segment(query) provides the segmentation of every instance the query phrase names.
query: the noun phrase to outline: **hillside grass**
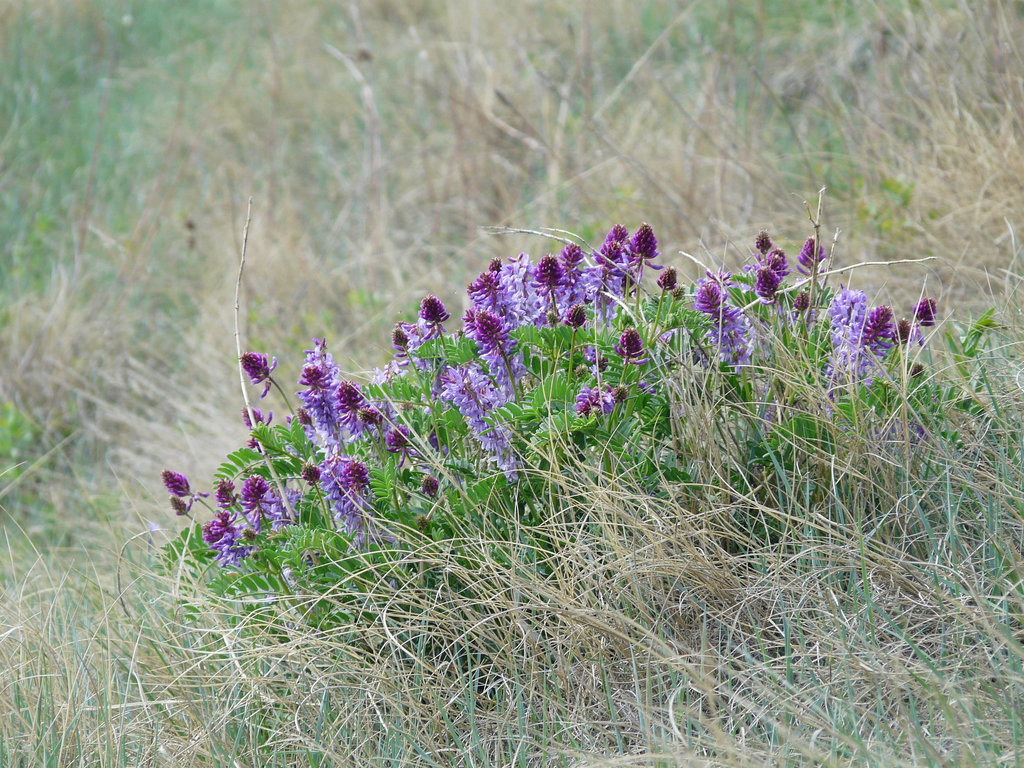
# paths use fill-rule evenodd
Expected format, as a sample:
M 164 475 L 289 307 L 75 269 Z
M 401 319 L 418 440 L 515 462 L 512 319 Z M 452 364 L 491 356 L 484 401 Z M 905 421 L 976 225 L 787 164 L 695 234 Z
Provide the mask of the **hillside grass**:
M 406 0 L 372 4 L 183 2 L 124 5 L 86 1 L 0 5 L 0 504 L 7 547 L 0 576 L 0 765 L 514 765 L 1015 764 L 1024 750 L 1022 655 L 1021 299 L 1020 211 L 1024 210 L 1024 16 L 1010 1 L 847 3 L 561 3 L 528 4 L 512 14 L 500 4 Z M 279 356 L 281 381 L 297 379 L 299 351 L 324 333 L 343 368 L 365 371 L 389 354 L 388 329 L 430 291 L 456 309 L 465 284 L 493 257 L 548 248 L 541 238 L 488 230 L 572 227 L 594 242 L 615 222 L 653 224 L 667 262 L 687 267 L 678 250 L 736 267 L 751 236 L 764 225 L 793 248 L 807 235 L 805 203 L 827 186 L 826 227 L 839 230 L 843 263 L 933 258 L 932 262 L 860 269 L 849 281 L 905 308 L 928 286 L 954 333 L 989 305 L 999 308 L 997 344 L 965 375 L 933 340 L 935 376 L 983 376 L 984 424 L 963 423 L 964 451 L 937 446 L 929 485 L 879 457 L 870 442 L 833 462 L 834 481 L 865 488 L 853 509 L 794 497 L 760 502 L 765 515 L 807 522 L 785 549 L 756 545 L 726 521 L 737 500 L 709 477 L 708 508 L 651 509 L 616 477 L 588 477 L 577 494 L 601 523 L 601 540 L 567 538 L 557 583 L 508 572 L 481 540 L 474 570 L 451 575 L 492 588 L 493 622 L 480 625 L 475 605 L 428 602 L 362 641 L 301 635 L 269 640 L 240 630 L 235 607 L 192 592 L 185 576 L 157 569 L 157 548 L 177 525 L 158 480 L 165 465 L 203 479 L 242 438 L 230 308 L 247 197 L 255 198 L 241 328 L 247 345 Z M 468 638 L 503 650 L 481 666 L 468 650 L 446 667 L 417 664 L 415 639 L 425 633 L 466 650 Z M 882 508 L 885 526 L 865 531 L 857 523 Z

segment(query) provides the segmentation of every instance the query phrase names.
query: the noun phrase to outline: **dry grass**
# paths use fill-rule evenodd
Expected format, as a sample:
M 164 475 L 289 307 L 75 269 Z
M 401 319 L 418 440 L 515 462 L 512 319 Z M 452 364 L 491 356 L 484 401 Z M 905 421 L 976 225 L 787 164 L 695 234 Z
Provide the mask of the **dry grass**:
M 853 17 L 843 4 L 780 3 L 774 10 L 705 5 L 548 2 L 511 14 L 501 4 L 430 0 L 339 5 L 290 1 L 125 13 L 104 2 L 0 7 L 0 55 L 32 62 L 28 74 L 11 75 L 0 153 L 4 268 L 0 394 L 33 422 L 40 459 L 4 498 L 9 546 L 0 605 L 0 763 L 207 765 L 317 764 L 302 751 L 314 748 L 329 764 L 532 765 L 547 761 L 557 728 L 571 764 L 987 764 L 1014 760 L 1023 743 L 1019 590 L 992 595 L 993 564 L 1020 582 L 1020 467 L 983 446 L 966 462 L 948 460 L 950 487 L 915 489 L 867 445 L 846 457 L 838 481 L 865 483 L 886 511 L 887 535 L 917 547 L 870 546 L 830 510 L 775 498 L 761 513 L 808 521 L 785 555 L 767 548 L 736 557 L 741 534 L 724 523 L 731 501 L 710 470 L 708 508 L 653 509 L 607 478 L 588 481 L 579 494 L 601 525 L 591 540 L 558 529 L 565 555 L 553 580 L 508 573 L 481 544 L 473 569 L 426 551 L 423 559 L 479 586 L 480 604 L 415 595 L 359 642 L 298 634 L 272 646 L 237 630 L 235 608 L 200 599 L 192 616 L 170 599 L 190 593 L 154 570 L 146 523 L 172 526 L 157 477 L 169 465 L 202 479 L 241 437 L 229 307 L 246 196 L 256 197 L 243 332 L 251 345 L 279 355 L 283 381 L 295 379 L 302 345 L 325 332 L 343 368 L 366 369 L 388 353 L 387 328 L 429 291 L 456 305 L 464 285 L 491 257 L 546 247 L 537 237 L 487 235 L 484 226 L 573 227 L 595 240 L 614 222 L 653 224 L 667 263 L 678 250 L 733 264 L 762 225 L 796 246 L 806 234 L 804 202 L 829 185 L 826 224 L 840 228 L 843 261 L 937 257 L 929 266 L 879 269 L 854 279 L 907 307 L 925 276 L 944 309 L 960 315 L 999 303 L 1009 345 L 1021 340 L 1017 296 L 1024 169 L 1024 19 L 1015 3 L 882 3 Z M 952 511 L 963 488 L 988 501 L 990 521 L 1011 543 L 997 548 L 975 529 L 930 530 L 936 497 Z M 1010 368 L 993 390 L 1004 416 L 978 444 L 1012 448 L 1021 408 Z M 449 665 L 421 666 L 396 628 L 415 622 L 454 654 Z M 480 667 L 457 663 L 470 640 L 499 649 Z M 723 460 L 704 439 L 709 469 Z M 701 443 L 697 419 L 682 437 Z

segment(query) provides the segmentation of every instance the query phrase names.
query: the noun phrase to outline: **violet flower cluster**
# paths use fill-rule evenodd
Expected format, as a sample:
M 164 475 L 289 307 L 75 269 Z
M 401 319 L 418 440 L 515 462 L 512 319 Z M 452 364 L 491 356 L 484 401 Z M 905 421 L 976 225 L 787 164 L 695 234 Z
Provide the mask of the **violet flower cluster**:
M 301 510 L 316 504 L 356 551 L 395 540 L 378 513 L 383 476 L 394 485 L 400 469 L 405 487 L 389 489 L 396 507 L 412 495 L 429 504 L 468 473 L 497 470 L 512 484 L 524 475 L 529 437 L 514 432 L 508 414 L 522 409 L 540 374 L 532 338 L 562 339 L 557 364 L 565 364 L 568 408 L 572 419 L 599 420 L 634 408 L 629 398 L 646 396 L 659 386 L 652 359 L 665 360 L 657 345 L 687 338 L 701 353 L 737 370 L 749 365 L 753 354 L 764 347 L 754 332 L 780 321 L 789 328 L 813 321 L 807 292 L 788 295 L 785 280 L 793 272 L 785 252 L 763 231 L 756 238 L 753 262 L 734 278 L 730 271 L 707 272 L 697 281 L 691 307 L 683 308 L 675 269 L 664 269 L 656 282 L 661 291 L 645 305 L 640 294 L 645 270 L 661 270 L 657 238 L 646 223 L 632 233 L 617 224 L 593 253 L 573 243 L 534 262 L 527 254 L 493 262 L 467 287 L 468 301 L 460 330 L 445 329 L 453 318 L 440 298 L 431 294 L 422 299 L 415 322 L 398 322 L 390 337 L 395 356 L 363 386 L 345 377 L 321 338 L 307 351 L 298 382 L 298 410 L 274 430 L 301 430 L 313 450 L 288 477 L 277 477 L 255 435 L 250 446 L 263 461 L 216 486 L 214 517 L 202 525 L 202 536 L 220 566 L 242 567 L 265 536 L 279 534 L 297 522 Z M 920 328 L 936 323 L 935 300 L 924 298 L 915 306 L 912 320 L 896 319 L 888 305 L 869 308 L 863 292 L 841 288 L 832 299 L 828 314 L 831 347 L 826 374 L 834 387 L 847 381 L 870 386 L 893 347 L 922 339 Z M 252 384 L 268 393 L 277 361 L 250 351 L 239 362 Z M 178 514 L 188 514 L 198 497 L 184 476 L 167 470 L 162 477 Z M 811 238 L 796 259 L 801 273 L 815 272 L 827 255 Z M 250 428 L 267 429 L 271 419 L 253 408 Z M 663 302 L 678 301 L 665 315 L 678 318 L 661 327 Z
M 749 321 L 740 308 L 732 304 L 729 299 L 728 289 L 732 284 L 732 276 L 730 272 L 720 270 L 717 274 L 707 271 L 706 277 L 699 279 L 694 299 L 694 308 L 711 318 L 711 325 L 705 336 L 705 341 L 718 350 L 721 361 L 734 366 L 743 366 L 749 364 L 753 347 L 753 340 Z
M 887 305 L 880 305 L 869 309 L 864 291 L 841 288 L 834 296 L 829 308 L 830 330 L 832 354 L 825 373 L 834 386 L 851 383 L 869 386 L 882 371 L 885 358 L 895 346 L 912 342 L 924 343 L 920 327 L 934 322 L 934 299 L 926 298 L 916 306 L 914 322 L 903 318 L 896 322 L 892 309 Z
M 424 354 L 424 345 L 446 343 L 446 324 L 452 318 L 441 299 L 430 294 L 421 301 L 416 322 L 398 322 L 392 333 L 393 360 L 375 372 L 370 383 L 382 386 L 405 378 L 424 398 L 417 413 L 457 411 L 484 464 L 490 464 L 515 483 L 522 468 L 510 426 L 502 422 L 498 410 L 526 394 L 529 375 L 516 334 L 521 328 L 563 325 L 579 335 L 610 327 L 625 300 L 637 296 L 645 270 L 660 270 L 658 243 L 651 227 L 644 223 L 632 234 L 623 226 L 614 226 L 600 247 L 589 255 L 575 243 L 534 262 L 526 253 L 504 261 L 496 260 L 467 287 L 469 302 L 459 334 L 474 344 L 477 357 L 461 364 L 450 363 L 443 352 Z M 215 516 L 202 525 L 202 536 L 221 566 L 238 566 L 257 549 L 258 539 L 268 531 L 277 533 L 293 523 L 301 488 L 316 489 L 334 521 L 358 551 L 391 536 L 375 513 L 370 481 L 375 462 L 396 455 L 395 464 L 420 477 L 419 493 L 435 499 L 442 487 L 433 469 L 449 455 L 451 431 L 422 433 L 424 420 L 399 410 L 387 399 L 374 399 L 360 384 L 346 379 L 321 338 L 305 353 L 297 395 L 300 406 L 285 428 L 295 419 L 315 449 L 315 459 L 306 461 L 299 476 L 278 480 L 258 471 L 246 475 L 237 493 L 233 481 L 224 478 L 217 487 Z M 589 349 L 598 385 L 581 387 L 574 403 L 577 416 L 608 415 L 627 395 L 599 378 L 609 361 L 583 342 L 577 349 L 585 359 Z M 626 368 L 643 366 L 651 357 L 637 328 L 626 328 L 613 348 Z M 260 397 L 267 395 L 278 360 L 250 351 L 239 361 L 251 384 L 264 387 Z M 164 481 L 184 514 L 195 499 L 184 476 L 167 472 Z M 674 269 L 658 285 L 675 287 Z M 255 424 L 269 424 L 269 418 L 253 410 Z M 263 452 L 254 437 L 249 446 Z

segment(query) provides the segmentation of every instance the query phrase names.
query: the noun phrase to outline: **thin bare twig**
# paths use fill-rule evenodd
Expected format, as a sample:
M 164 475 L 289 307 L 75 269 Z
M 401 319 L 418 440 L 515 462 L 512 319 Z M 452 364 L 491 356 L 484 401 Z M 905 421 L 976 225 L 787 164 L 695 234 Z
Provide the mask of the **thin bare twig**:
M 243 230 L 242 242 L 239 266 L 235 289 L 234 314 L 234 333 L 236 345 L 237 361 L 241 389 L 245 408 L 251 427 L 255 427 L 256 423 L 246 384 L 246 378 L 242 363 L 242 353 L 239 322 L 241 285 L 245 264 L 249 226 L 251 221 L 252 199 L 251 195 L 248 199 L 246 218 Z M 295 518 L 295 513 L 287 496 L 284 487 L 277 474 L 272 463 L 268 457 L 264 456 L 265 463 L 285 507 L 290 517 Z
M 545 228 L 541 230 L 508 227 L 506 226 L 483 226 L 480 230 L 486 234 L 495 235 L 528 234 L 542 237 L 566 244 L 567 245 L 573 244 L 577 245 L 581 244 L 586 245 L 586 243 L 579 237 L 565 230 L 550 228 Z M 562 233 L 567 235 L 571 235 L 574 239 L 563 237 L 552 233 Z
M 247 390 L 244 370 L 242 364 L 242 351 L 240 337 L 240 325 L 239 321 L 241 285 L 245 264 L 249 226 L 251 221 L 251 213 L 253 198 L 249 196 L 246 217 L 243 229 L 243 237 L 238 272 L 235 289 L 234 308 L 234 336 L 236 344 L 237 360 L 240 383 L 244 404 L 251 424 L 255 424 L 253 412 Z

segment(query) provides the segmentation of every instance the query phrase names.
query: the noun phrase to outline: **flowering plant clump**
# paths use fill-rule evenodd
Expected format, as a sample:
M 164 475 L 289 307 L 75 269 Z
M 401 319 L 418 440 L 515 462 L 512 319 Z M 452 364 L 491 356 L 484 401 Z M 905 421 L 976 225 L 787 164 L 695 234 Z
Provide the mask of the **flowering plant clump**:
M 689 290 L 679 286 L 676 268 L 662 267 L 655 233 L 646 223 L 633 232 L 616 225 L 598 248 L 590 250 L 574 243 L 536 260 L 525 254 L 492 262 L 468 287 L 469 306 L 458 323 L 436 295 L 423 298 L 415 320 L 397 323 L 391 335 L 394 358 L 363 382 L 345 376 L 320 338 L 306 352 L 296 391 L 298 407 L 282 419 L 247 406 L 244 415 L 252 440 L 229 456 L 217 471 L 212 494 L 194 492 L 185 476 L 168 470 L 162 476 L 177 514 L 196 514 L 196 523 L 169 547 L 172 557 L 196 567 L 219 593 L 237 597 L 322 595 L 322 602 L 302 600 L 302 616 L 317 623 L 355 620 L 375 590 L 401 591 L 404 585 L 439 586 L 444 580 L 414 555 L 433 545 L 459 558 L 461 544 L 473 531 L 509 545 L 508 556 L 544 572 L 551 544 L 543 526 L 560 514 L 586 525 L 586 508 L 571 499 L 581 477 L 609 477 L 652 498 L 687 497 L 700 504 L 709 477 L 726 475 L 737 493 L 759 497 L 788 490 L 794 473 L 804 472 L 807 500 L 828 477 L 815 475 L 815 453 L 826 467 L 847 427 L 871 421 L 879 444 L 908 457 L 940 427 L 932 416 L 970 400 L 930 383 L 921 364 L 928 329 L 939 319 L 935 301 L 925 297 L 901 320 L 888 305 L 870 307 L 865 292 L 828 285 L 830 255 L 812 236 L 798 253 L 796 271 L 766 231 L 757 235 L 749 262 L 740 271 L 708 270 Z M 275 386 L 276 358 L 249 351 L 239 362 L 262 400 Z M 696 415 L 694 396 L 715 404 L 700 447 L 679 427 Z M 721 466 L 707 466 L 708 440 L 717 441 Z M 751 533 L 780 535 L 750 522 Z M 648 272 L 658 273 L 654 287 L 644 284 Z

